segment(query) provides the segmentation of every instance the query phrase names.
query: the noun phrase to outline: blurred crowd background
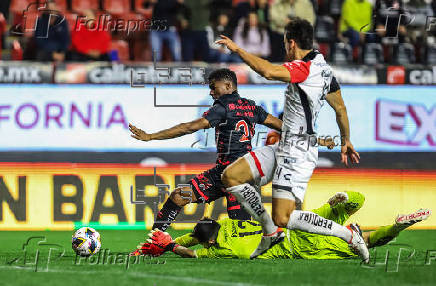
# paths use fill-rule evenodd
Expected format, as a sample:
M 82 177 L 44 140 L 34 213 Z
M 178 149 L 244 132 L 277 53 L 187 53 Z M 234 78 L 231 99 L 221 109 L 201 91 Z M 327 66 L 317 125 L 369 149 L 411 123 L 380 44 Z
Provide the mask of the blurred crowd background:
M 328 61 L 340 64 L 344 63 L 375 64 L 379 63 L 398 64 L 436 64 L 436 17 L 436 1 L 426 0 L 143 0 L 1 0 L 0 8 L 1 59 L 6 60 L 69 61 L 150 61 L 154 58 L 159 61 L 226 63 L 239 62 L 239 58 L 213 42 L 222 34 L 229 36 L 244 49 L 274 62 L 281 62 L 286 59 L 283 44 L 283 28 L 295 16 L 306 19 L 315 26 L 316 47 L 325 55 Z M 140 24 L 134 31 L 126 31 L 128 22 Z M 107 24 L 110 29 L 104 29 L 105 25 L 96 26 L 99 21 Z M 86 22 L 89 18 L 97 20 Z
M 278 116 L 283 110 L 284 83 L 263 79 L 236 56 L 214 42 L 222 34 L 230 37 L 245 50 L 277 63 L 284 62 L 283 35 L 285 25 L 296 16 L 306 19 L 315 26 L 315 45 L 329 61 L 340 84 L 350 121 L 352 142 L 361 155 L 360 165 L 344 170 L 339 157 L 339 141 L 333 150 L 320 148 L 318 165 L 309 185 L 306 210 L 321 204 L 334 192 L 349 190 L 361 192 L 368 198 L 356 219 L 366 226 L 387 225 L 395 214 L 433 205 L 436 200 L 436 22 L 435 1 L 419 0 L 115 0 L 0 0 L 0 128 L 3 132 L 0 142 L 0 230 L 47 229 L 71 230 L 75 227 L 96 222 L 95 228 L 103 227 L 141 229 L 151 224 L 156 215 L 151 208 L 161 197 L 156 186 L 170 185 L 172 189 L 212 166 L 216 159 L 215 133 L 213 129 L 201 131 L 172 140 L 140 142 L 130 137 L 128 122 L 150 133 L 201 117 L 213 102 L 205 79 L 212 70 L 224 66 L 236 71 L 240 96 L 253 99 L 269 113 Z M 211 205 L 188 207 L 179 214 L 179 220 L 197 220 L 204 216 L 222 218 L 226 212 L 226 202 L 222 200 Z M 340 138 L 333 110 L 325 107 L 318 115 L 318 135 Z M 258 124 L 252 142 L 254 148 L 263 146 L 268 129 Z M 136 190 L 137 201 L 145 199 L 138 191 L 147 190 L 147 204 L 132 204 L 132 190 Z M 271 205 L 271 184 L 262 189 L 262 202 Z M 421 226 L 436 228 L 436 216 Z M 180 228 L 193 228 L 188 224 L 181 224 Z

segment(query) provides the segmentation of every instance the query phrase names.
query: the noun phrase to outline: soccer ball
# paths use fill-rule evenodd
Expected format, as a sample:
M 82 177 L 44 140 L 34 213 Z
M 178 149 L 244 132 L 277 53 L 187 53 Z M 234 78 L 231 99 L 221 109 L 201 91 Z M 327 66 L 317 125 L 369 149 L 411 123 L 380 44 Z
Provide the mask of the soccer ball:
M 75 232 L 72 237 L 72 248 L 77 254 L 77 255 L 86 257 L 91 256 L 95 254 L 100 250 L 101 246 L 100 234 L 94 229 L 89 227 L 82 227 Z

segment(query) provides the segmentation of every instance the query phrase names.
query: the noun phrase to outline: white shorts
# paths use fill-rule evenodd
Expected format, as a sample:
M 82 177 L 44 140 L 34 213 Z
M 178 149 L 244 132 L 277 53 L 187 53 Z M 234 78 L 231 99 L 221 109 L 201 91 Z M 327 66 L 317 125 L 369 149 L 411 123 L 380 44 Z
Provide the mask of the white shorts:
M 304 149 L 299 146 L 288 147 L 288 152 L 283 152 L 283 148 L 277 144 L 272 146 L 265 146 L 257 149 L 243 156 L 250 165 L 251 172 L 256 184 L 262 186 L 272 181 L 272 197 L 291 200 L 295 201 L 298 208 L 303 203 L 307 186 L 317 162 L 318 154 L 318 150 L 316 146 L 310 146 Z M 281 152 L 278 152 L 279 148 Z
M 276 162 L 275 155 L 278 144 L 260 147 L 244 155 L 243 157 L 248 163 L 250 167 L 251 173 L 254 179 L 255 186 L 258 187 L 265 185 L 272 181 L 273 176 L 276 166 Z

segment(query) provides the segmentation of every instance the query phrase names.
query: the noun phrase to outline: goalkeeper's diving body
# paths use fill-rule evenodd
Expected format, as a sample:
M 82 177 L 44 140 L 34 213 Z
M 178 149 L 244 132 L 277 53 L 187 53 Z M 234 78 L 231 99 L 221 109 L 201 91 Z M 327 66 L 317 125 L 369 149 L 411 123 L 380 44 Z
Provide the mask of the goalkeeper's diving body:
M 194 258 L 230 258 L 249 259 L 251 254 L 261 240 L 262 234 L 262 228 L 258 222 L 250 220 L 238 220 L 226 219 L 217 221 L 204 218 L 212 223 L 198 223 L 192 232 L 172 240 L 169 234 L 159 231 L 153 232 L 150 242 L 142 245 L 142 253 L 158 256 L 167 251 L 172 251 L 181 257 Z M 265 259 L 281 258 L 290 259 L 343 259 L 359 257 L 350 249 L 348 243 L 337 237 L 309 233 L 298 230 L 286 230 L 285 239 L 256 258 Z M 362 207 L 364 200 L 364 196 L 357 192 L 341 192 L 334 195 L 326 204 L 312 211 L 320 216 L 334 221 L 343 225 L 351 215 Z M 368 248 L 382 246 L 398 236 L 401 231 L 414 224 L 428 218 L 432 212 L 427 209 L 420 209 L 414 213 L 406 215 L 399 215 L 395 220 L 394 224 L 380 227 L 374 231 L 366 232 L 362 235 Z M 188 248 L 200 244 L 204 247 L 194 250 Z

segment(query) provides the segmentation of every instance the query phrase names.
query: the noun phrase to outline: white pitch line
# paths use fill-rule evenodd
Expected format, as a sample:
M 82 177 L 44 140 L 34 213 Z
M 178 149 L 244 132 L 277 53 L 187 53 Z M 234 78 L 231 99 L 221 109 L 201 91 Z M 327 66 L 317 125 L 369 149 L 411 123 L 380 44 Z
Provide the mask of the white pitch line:
M 251 284 L 243 283 L 227 282 L 215 280 L 188 277 L 178 276 L 171 276 L 155 274 L 150 274 L 138 272 L 120 271 L 112 271 L 108 272 L 98 271 L 71 270 L 47 269 L 49 271 L 39 271 L 41 272 L 64 273 L 74 273 L 97 274 L 101 274 L 126 275 L 138 277 L 149 278 L 157 278 L 170 280 L 183 281 L 199 284 L 207 284 L 229 286 L 261 286 L 266 284 Z M 27 268 L 16 266 L 0 266 L 0 269 L 21 270 L 34 271 L 34 268 Z

